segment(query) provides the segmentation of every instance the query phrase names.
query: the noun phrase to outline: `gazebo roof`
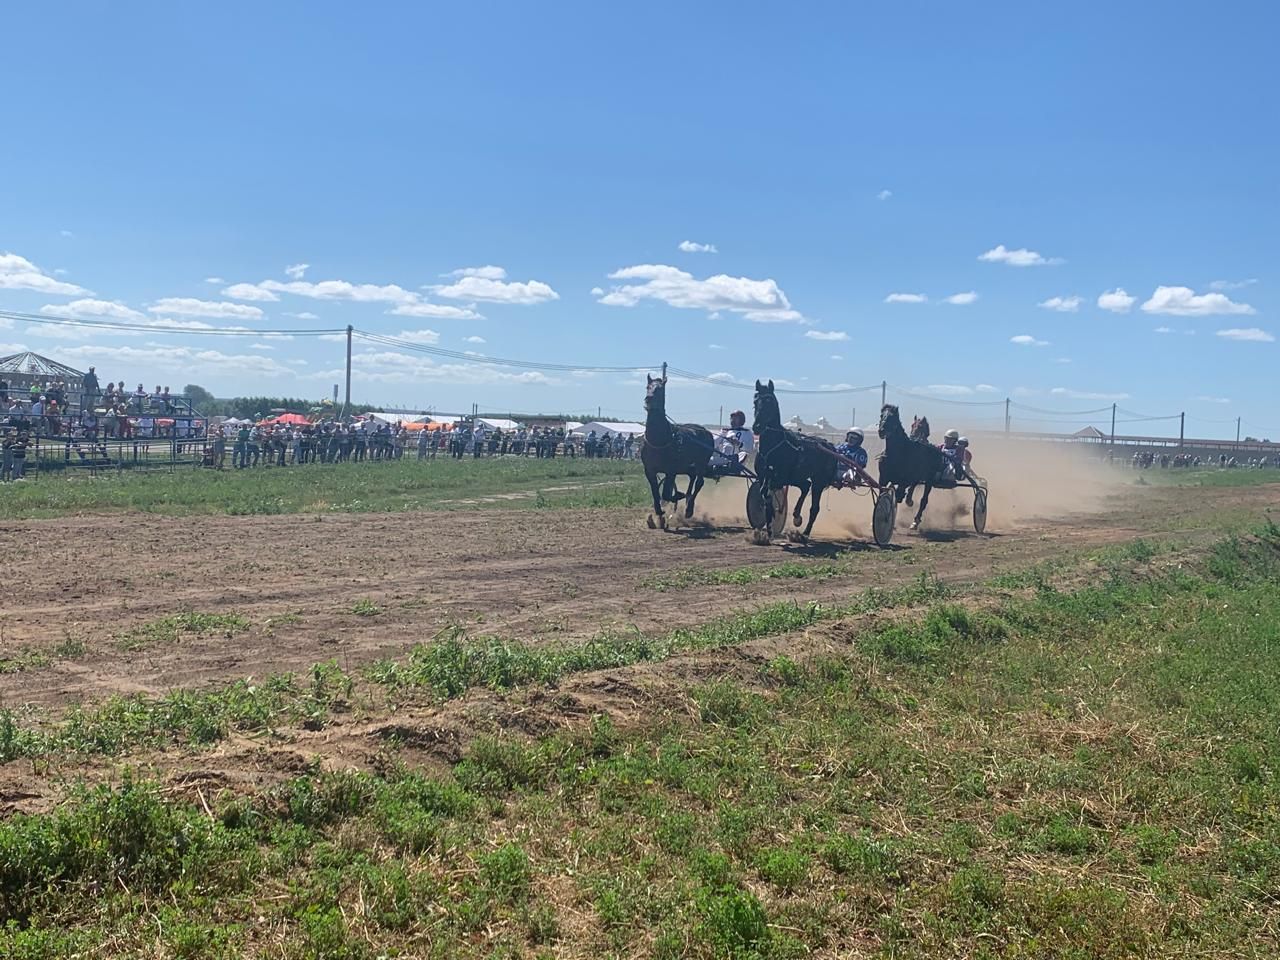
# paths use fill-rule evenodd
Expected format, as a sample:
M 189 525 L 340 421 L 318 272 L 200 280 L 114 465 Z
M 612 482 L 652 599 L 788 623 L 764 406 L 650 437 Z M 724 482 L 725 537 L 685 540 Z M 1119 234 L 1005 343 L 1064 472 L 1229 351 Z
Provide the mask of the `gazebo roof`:
M 1073 437 L 1084 439 L 1106 439 L 1106 435 L 1094 426 L 1088 426 L 1072 434 Z
M 0 358 L 0 374 L 15 374 L 78 379 L 83 378 L 84 373 L 66 365 L 32 352 L 28 351 Z

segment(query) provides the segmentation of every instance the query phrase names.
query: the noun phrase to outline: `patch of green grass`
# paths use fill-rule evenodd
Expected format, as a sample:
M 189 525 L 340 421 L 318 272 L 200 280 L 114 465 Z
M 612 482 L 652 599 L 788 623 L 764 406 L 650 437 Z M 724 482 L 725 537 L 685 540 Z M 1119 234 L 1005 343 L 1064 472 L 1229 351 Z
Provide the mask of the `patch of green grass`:
M 457 461 L 440 459 L 217 471 L 192 469 L 171 473 L 122 472 L 118 474 L 49 476 L 12 488 L 0 502 L 0 518 L 48 517 L 87 512 L 137 511 L 175 516 L 222 514 L 231 515 L 352 513 L 449 509 L 477 509 L 490 497 L 505 508 L 565 509 L 583 507 L 644 506 L 649 494 L 638 462 L 574 459 L 507 458 Z M 533 495 L 542 490 L 542 500 L 535 504 Z
M 382 609 L 376 602 L 369 598 L 360 598 L 354 602 L 351 608 L 351 612 L 357 616 L 370 617 L 378 615 L 382 613 Z
M 160 618 L 130 630 L 118 637 L 117 641 L 122 650 L 132 651 L 156 644 L 174 644 L 189 636 L 202 636 L 212 634 L 220 634 L 229 638 L 249 627 L 249 621 L 240 615 L 187 612 Z

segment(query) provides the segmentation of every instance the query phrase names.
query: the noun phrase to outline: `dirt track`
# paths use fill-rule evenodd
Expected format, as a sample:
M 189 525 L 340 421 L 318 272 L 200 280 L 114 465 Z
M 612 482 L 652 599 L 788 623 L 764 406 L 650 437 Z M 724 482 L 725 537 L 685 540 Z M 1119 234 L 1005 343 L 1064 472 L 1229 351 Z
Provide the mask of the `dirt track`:
M 94 516 L 14 523 L 0 533 L 0 553 L 9 563 L 11 591 L 0 616 L 0 651 L 49 650 L 70 636 L 86 642 L 86 653 L 25 672 L 0 675 L 0 706 L 49 708 L 119 693 L 157 693 L 235 678 L 301 670 L 331 657 L 348 670 L 382 657 L 397 656 L 445 626 L 462 622 L 474 633 L 494 633 L 536 642 L 587 636 L 612 626 L 659 630 L 698 623 L 731 610 L 779 599 L 825 600 L 911 581 L 926 571 L 948 581 L 971 581 L 1077 549 L 1175 528 L 1183 535 L 1212 534 L 1215 511 L 1226 508 L 1255 511 L 1280 503 L 1280 487 L 1270 486 L 1202 489 L 1130 488 L 1096 505 L 1100 513 L 1049 520 L 1021 519 L 984 538 L 964 529 L 921 536 L 900 529 L 893 549 L 879 550 L 860 539 L 753 547 L 741 525 L 650 532 L 635 513 L 492 511 L 458 514 L 226 517 L 190 521 L 149 516 Z M 652 575 L 692 566 L 732 569 L 810 557 L 829 558 L 854 552 L 850 575 L 829 579 L 777 579 L 746 586 L 696 587 L 665 593 L 641 585 Z M 125 653 L 117 638 L 128 629 L 179 611 L 240 614 L 253 626 L 235 637 L 192 638 Z M 362 597 L 375 602 L 382 612 L 360 617 L 351 608 Z M 287 613 L 292 623 L 269 623 Z

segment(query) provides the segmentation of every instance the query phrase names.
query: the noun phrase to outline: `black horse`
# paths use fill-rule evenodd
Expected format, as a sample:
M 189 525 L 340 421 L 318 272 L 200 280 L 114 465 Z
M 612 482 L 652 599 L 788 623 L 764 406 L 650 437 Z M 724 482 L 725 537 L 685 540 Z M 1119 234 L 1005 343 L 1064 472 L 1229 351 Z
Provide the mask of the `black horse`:
M 801 510 L 805 497 L 812 491 L 810 516 L 802 536 L 808 538 L 819 514 L 822 491 L 836 480 L 837 461 L 834 448 L 824 441 L 789 431 L 783 427 L 773 381 L 763 384 L 757 379 L 755 387 L 753 431 L 759 436 L 759 448 L 756 460 L 756 471 L 760 479 L 766 517 L 765 531 L 772 529 L 775 508 L 773 493 L 787 486 L 794 486 L 801 490 L 793 511 L 793 523 L 798 527 L 801 523 Z
M 911 525 L 912 529 L 918 528 L 928 503 L 930 493 L 936 480 L 943 470 L 943 456 L 937 448 L 926 442 L 909 438 L 902 425 L 897 405 L 885 404 L 881 411 L 878 434 L 885 443 L 885 449 L 879 461 L 879 481 L 882 486 L 893 485 L 899 504 L 919 483 L 925 486 L 918 510 Z
M 652 492 L 654 513 L 658 526 L 665 528 L 666 523 L 661 504 L 663 500 L 676 505 L 680 499 L 686 499 L 685 518 L 692 518 L 696 497 L 704 483 L 714 445 L 710 432 L 697 424 L 674 424 L 667 417 L 665 411 L 665 378 L 648 377 L 645 402 L 646 426 L 640 457 Z M 690 478 L 687 496 L 676 490 L 676 477 L 683 474 Z M 660 496 L 658 476 L 664 475 L 663 489 Z

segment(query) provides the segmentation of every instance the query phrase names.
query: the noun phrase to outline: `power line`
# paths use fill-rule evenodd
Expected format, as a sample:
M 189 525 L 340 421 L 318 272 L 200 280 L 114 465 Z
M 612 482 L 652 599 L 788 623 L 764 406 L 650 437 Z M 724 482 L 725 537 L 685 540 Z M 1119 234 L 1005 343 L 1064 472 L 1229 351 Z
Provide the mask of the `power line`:
M 894 392 L 901 395 L 933 402 L 956 405 L 973 406 L 1004 406 L 1006 401 L 1002 400 L 990 401 L 967 401 L 941 397 L 911 391 L 888 383 L 887 387 Z
M 478 354 L 474 352 L 459 351 L 433 345 L 419 343 L 356 329 L 353 334 L 363 341 L 394 347 L 412 352 L 475 364 L 485 364 L 532 370 L 564 372 L 623 373 L 635 373 L 655 370 L 661 365 L 643 366 L 610 366 L 517 360 Z
M 42 314 L 38 315 L 6 311 L 0 311 L 0 318 L 21 322 L 64 326 L 68 325 L 86 328 L 155 334 L 177 334 L 201 336 L 237 336 L 242 337 L 265 336 L 319 336 L 345 333 L 345 328 L 279 329 L 257 329 L 245 327 L 216 327 L 207 325 L 196 327 L 187 327 L 161 321 L 145 322 L 98 320 Z

